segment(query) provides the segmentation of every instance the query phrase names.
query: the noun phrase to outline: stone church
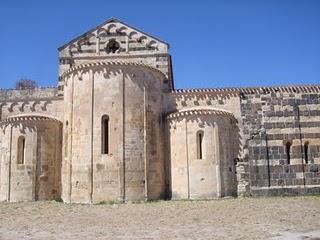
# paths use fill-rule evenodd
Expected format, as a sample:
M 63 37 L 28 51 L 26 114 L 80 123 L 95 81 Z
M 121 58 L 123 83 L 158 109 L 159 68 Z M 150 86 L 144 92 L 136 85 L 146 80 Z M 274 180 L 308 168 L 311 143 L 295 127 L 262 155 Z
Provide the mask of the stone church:
M 206 199 L 229 196 L 245 196 L 320 193 L 320 85 L 312 85 L 272 87 L 185 89 L 175 89 L 168 43 L 119 20 L 112 18 L 69 42 L 59 48 L 59 78 L 57 87 L 20 90 L 8 89 L 0 90 L 0 201 L 23 201 L 46 200 L 59 198 L 68 203 L 92 203 L 104 201 L 134 201 L 160 199 Z

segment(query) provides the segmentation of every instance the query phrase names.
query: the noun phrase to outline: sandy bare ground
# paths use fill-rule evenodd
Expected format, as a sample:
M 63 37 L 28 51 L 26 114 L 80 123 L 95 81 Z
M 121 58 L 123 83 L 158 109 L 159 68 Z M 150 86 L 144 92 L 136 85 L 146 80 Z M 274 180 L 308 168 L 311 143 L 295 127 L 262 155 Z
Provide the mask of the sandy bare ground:
M 86 205 L 66 204 L 54 202 L 16 203 L 0 203 L 0 240 L 20 239 L 109 239 L 211 239 L 306 239 L 313 240 L 320 239 L 320 197 L 306 197 L 243 198 L 206 201 L 165 201 L 135 204 L 124 204 Z

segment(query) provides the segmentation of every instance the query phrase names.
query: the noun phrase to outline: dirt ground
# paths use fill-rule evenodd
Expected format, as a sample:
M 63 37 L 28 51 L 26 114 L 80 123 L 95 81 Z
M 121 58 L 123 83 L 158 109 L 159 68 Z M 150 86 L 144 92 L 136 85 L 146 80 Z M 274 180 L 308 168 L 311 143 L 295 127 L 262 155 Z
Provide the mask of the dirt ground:
M 320 239 L 320 196 L 315 196 L 305 197 L 241 198 L 206 201 L 164 201 L 145 203 L 89 205 L 71 204 L 66 204 L 55 202 L 12 203 L 0 203 L 0 240 L 25 239 L 78 239 L 162 239 L 272 239 L 276 240 L 285 239 L 306 239 L 313 240 Z

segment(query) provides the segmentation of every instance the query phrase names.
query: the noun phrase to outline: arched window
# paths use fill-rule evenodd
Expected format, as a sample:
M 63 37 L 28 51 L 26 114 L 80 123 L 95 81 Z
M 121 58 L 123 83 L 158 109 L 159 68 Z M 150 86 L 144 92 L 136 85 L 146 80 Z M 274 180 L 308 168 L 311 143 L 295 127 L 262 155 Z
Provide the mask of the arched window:
M 115 39 L 111 39 L 108 43 L 106 47 L 106 52 L 109 53 L 115 53 L 120 49 L 120 45 Z
M 308 164 L 308 154 L 309 142 L 305 142 L 304 147 L 304 153 L 305 159 L 305 163 Z
M 197 159 L 203 159 L 203 139 L 204 135 L 203 131 L 198 131 L 197 134 L 196 138 L 197 142 Z
M 18 144 L 17 151 L 18 149 L 17 156 L 17 163 L 20 164 L 24 164 L 25 162 L 25 138 L 24 136 L 20 136 L 18 139 Z
M 65 137 L 64 141 L 65 139 L 65 157 L 68 157 L 68 130 L 69 132 L 68 127 L 69 122 L 67 120 L 66 122 L 65 126 L 66 125 Z
M 287 142 L 285 145 L 285 149 L 287 158 L 287 164 L 290 164 L 290 159 L 291 161 L 290 156 L 291 142 Z
M 105 115 L 102 118 L 101 124 L 102 142 L 101 151 L 102 149 L 102 154 L 109 154 L 109 116 Z

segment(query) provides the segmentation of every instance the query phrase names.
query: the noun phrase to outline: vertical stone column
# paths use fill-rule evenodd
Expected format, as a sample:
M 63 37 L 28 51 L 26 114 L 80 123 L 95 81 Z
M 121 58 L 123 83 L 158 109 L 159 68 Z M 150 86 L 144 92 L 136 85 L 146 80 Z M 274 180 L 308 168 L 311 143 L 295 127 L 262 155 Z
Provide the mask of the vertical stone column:
M 185 120 L 185 130 L 186 144 L 185 142 L 186 150 L 186 159 L 187 175 L 187 196 L 189 200 L 190 198 L 190 177 L 189 160 L 189 156 L 188 139 L 188 132 L 187 117 Z
M 119 77 L 120 79 L 120 91 L 122 95 L 120 99 L 121 99 L 122 113 L 120 119 L 121 124 L 122 122 L 122 129 L 123 130 L 119 131 L 120 137 L 119 136 L 120 141 L 119 148 L 119 179 L 120 187 L 119 185 L 120 194 L 120 198 L 119 200 L 124 202 L 125 200 L 125 78 L 122 72 Z
M 65 175 L 61 177 L 67 182 L 62 183 L 63 187 L 62 192 L 62 197 L 65 202 L 72 203 L 72 164 L 73 144 L 73 140 L 74 132 L 73 134 L 74 116 L 73 118 L 74 113 L 74 109 L 73 105 L 74 101 L 74 86 L 75 76 L 71 75 L 68 80 L 67 79 L 69 87 L 65 89 L 66 93 L 65 94 L 65 98 L 68 96 L 68 99 L 65 99 L 65 103 L 68 106 L 66 110 L 66 116 L 65 121 L 63 126 L 67 129 L 65 131 L 66 133 L 64 139 L 64 148 L 66 148 L 64 152 L 63 166 L 64 170 L 61 172 Z
M 89 77 L 91 81 L 91 125 L 90 129 L 91 133 L 90 137 L 91 147 L 91 152 L 90 159 L 91 157 L 90 164 L 90 187 L 89 185 L 90 191 L 90 195 L 89 197 L 91 204 L 93 200 L 93 195 L 94 187 L 93 183 L 94 173 L 93 167 L 94 167 L 93 149 L 94 147 L 93 133 L 94 121 L 94 84 L 95 86 L 94 80 L 95 82 L 94 74 L 93 70 L 90 70 L 90 77 Z
M 145 200 L 148 200 L 148 172 L 149 166 L 148 157 L 147 146 L 148 142 L 147 133 L 148 124 L 147 113 L 148 109 L 147 108 L 147 95 L 146 88 L 144 85 L 143 89 L 144 95 L 144 154 L 145 180 Z
M 97 35 L 96 38 L 96 54 L 99 55 L 100 55 L 100 36 Z
M 12 159 L 12 139 L 13 129 L 13 125 L 10 124 L 9 127 L 10 127 L 10 131 L 8 135 L 9 139 L 9 144 L 8 165 L 8 182 L 7 191 L 8 189 L 7 196 L 7 201 L 10 202 L 11 190 L 11 175 Z
M 129 38 L 130 37 L 126 36 L 126 51 L 128 54 L 129 50 Z
M 216 165 L 217 189 L 217 197 L 221 197 L 222 193 L 221 178 L 221 162 L 220 149 L 219 132 L 219 128 L 217 123 L 215 121 L 214 125 L 214 129 L 215 143 L 215 151 Z

